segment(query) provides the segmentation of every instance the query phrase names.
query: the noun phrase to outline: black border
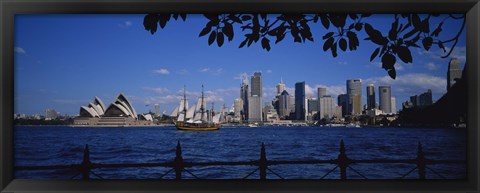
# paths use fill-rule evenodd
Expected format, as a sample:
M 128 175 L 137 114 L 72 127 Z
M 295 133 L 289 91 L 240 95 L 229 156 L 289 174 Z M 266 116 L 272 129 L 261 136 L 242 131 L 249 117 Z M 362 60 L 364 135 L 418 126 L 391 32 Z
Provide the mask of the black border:
M 1 39 L 0 68 L 0 188 L 4 192 L 180 192 L 449 192 L 479 192 L 479 172 L 478 168 L 479 154 L 479 107 L 478 98 L 480 93 L 479 82 L 480 26 L 480 4 L 478 0 L 335 0 L 216 0 L 199 2 L 202 0 L 113 0 L 45 0 L 41 1 L 29 0 L 0 0 L 0 35 Z M 321 181 L 305 180 L 279 181 L 274 180 L 268 181 L 253 180 L 245 181 L 219 180 L 148 181 L 61 181 L 39 180 L 12 180 L 13 170 L 13 57 L 14 48 L 13 39 L 14 14 L 26 13 L 137 13 L 158 12 L 197 13 L 217 12 L 270 13 L 287 12 L 291 13 L 302 12 L 323 12 L 390 13 L 414 12 L 419 13 L 467 13 L 467 77 L 469 86 L 468 99 L 468 152 L 467 156 L 468 180 L 426 180 L 401 180 L 342 181 L 336 180 Z

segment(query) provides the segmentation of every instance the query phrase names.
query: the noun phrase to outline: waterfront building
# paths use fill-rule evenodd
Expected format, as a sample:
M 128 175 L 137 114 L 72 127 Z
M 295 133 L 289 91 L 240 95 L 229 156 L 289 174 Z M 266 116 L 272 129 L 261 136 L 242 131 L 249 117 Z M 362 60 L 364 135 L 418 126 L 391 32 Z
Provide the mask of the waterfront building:
M 52 120 L 57 118 L 59 113 L 56 110 L 52 109 L 46 109 L 45 112 L 45 120 Z
M 351 79 L 353 80 L 348 80 L 346 81 L 348 104 L 346 105 L 346 109 L 347 113 L 346 114 L 354 115 L 359 114 L 361 114 L 362 104 L 362 80 L 360 79 Z M 354 101 L 355 98 L 355 103 Z
M 391 87 L 389 86 L 379 86 L 379 94 L 380 110 L 381 110 L 386 114 L 392 113 L 391 104 Z
M 303 81 L 301 82 L 297 82 L 295 85 L 295 119 L 298 120 L 305 120 L 305 82 Z
M 262 80 L 261 73 L 259 72 L 255 72 L 253 76 L 251 78 L 251 96 L 256 95 L 260 97 L 264 96 L 263 95 L 262 86 Z
M 311 113 L 315 111 L 319 111 L 319 104 L 318 102 L 319 100 L 315 98 L 309 98 L 307 101 L 308 113 Z
M 341 110 L 342 112 L 341 117 L 344 117 L 347 113 L 348 98 L 347 94 L 341 94 L 339 95 L 338 95 L 337 99 L 337 103 L 340 107 L 341 105 Z
M 461 78 L 462 76 L 462 72 L 460 64 L 460 61 L 456 58 L 452 58 L 449 63 L 448 67 L 447 76 L 447 93 L 451 86 L 452 86 L 455 84 L 456 80 Z
M 112 103 L 106 108 L 102 101 L 97 97 L 95 97 L 93 102 L 92 102 L 87 106 L 81 106 L 79 116 L 74 119 L 74 125 L 86 125 L 109 126 L 117 126 L 150 125 L 153 123 L 149 116 L 145 115 L 139 115 L 136 112 L 131 103 L 128 99 L 124 94 L 120 93 Z M 141 116 L 140 120 L 139 116 Z M 177 111 L 178 114 L 178 108 Z
M 327 89 L 323 87 L 319 87 L 317 90 L 318 98 L 320 98 L 326 95 L 327 95 Z
M 324 95 L 323 97 L 319 99 L 319 118 L 321 119 L 325 118 L 328 119 L 333 117 L 336 112 L 336 110 L 333 97 L 328 95 Z
M 242 77 L 244 78 L 242 84 L 241 83 L 240 96 L 241 100 L 242 98 L 243 104 L 243 114 L 242 116 L 246 119 L 248 119 L 248 112 L 249 102 L 248 100 L 250 95 L 249 82 L 247 77 Z
M 155 117 L 161 117 L 160 109 L 160 105 L 158 104 L 154 104 L 155 114 L 154 113 Z
M 288 104 L 289 104 L 288 108 L 289 110 L 289 114 L 291 113 L 295 113 L 295 97 L 292 95 L 291 94 L 288 98 L 289 102 Z M 291 116 L 294 118 L 295 118 L 295 115 Z
M 396 99 L 393 95 L 391 98 L 391 113 L 396 113 Z
M 249 97 L 249 104 L 248 110 L 249 108 L 248 118 L 248 122 L 259 122 L 263 121 L 262 112 L 262 108 L 261 97 L 257 95 L 251 95 L 253 96 Z
M 279 114 L 280 118 L 284 118 L 289 116 L 288 115 L 290 114 L 290 97 L 287 91 L 285 90 L 284 90 L 279 97 Z
M 374 109 L 375 107 L 375 102 L 376 104 L 375 97 L 375 91 L 374 84 L 369 84 L 366 88 L 367 99 L 366 110 Z
M 281 94 L 285 89 L 285 85 L 283 81 L 283 79 L 281 79 L 281 80 L 276 86 L 277 90 L 277 94 L 276 94 L 277 96 Z
M 238 98 L 234 100 L 234 116 L 240 118 L 241 118 L 243 110 L 244 104 L 242 99 L 240 98 Z
M 433 103 L 432 97 L 432 93 L 431 89 L 428 89 L 427 92 L 420 94 L 418 98 L 419 106 L 425 106 L 432 105 Z

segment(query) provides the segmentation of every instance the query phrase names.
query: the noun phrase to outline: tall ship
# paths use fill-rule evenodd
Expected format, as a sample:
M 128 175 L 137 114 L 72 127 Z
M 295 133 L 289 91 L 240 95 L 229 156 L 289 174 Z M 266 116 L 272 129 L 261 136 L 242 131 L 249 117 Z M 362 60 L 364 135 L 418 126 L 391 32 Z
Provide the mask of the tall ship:
M 206 109 L 206 101 L 204 96 L 203 85 L 202 86 L 202 94 L 200 98 L 198 98 L 197 105 L 192 105 L 189 109 L 188 105 L 188 101 L 186 95 L 186 90 L 184 85 L 184 94 L 183 98 L 180 102 L 180 105 L 174 111 L 177 115 L 177 119 L 173 122 L 178 130 L 203 131 L 215 130 L 219 130 L 221 128 L 220 119 L 223 114 L 224 109 L 221 113 L 214 114 L 213 105 L 211 110 L 207 112 Z

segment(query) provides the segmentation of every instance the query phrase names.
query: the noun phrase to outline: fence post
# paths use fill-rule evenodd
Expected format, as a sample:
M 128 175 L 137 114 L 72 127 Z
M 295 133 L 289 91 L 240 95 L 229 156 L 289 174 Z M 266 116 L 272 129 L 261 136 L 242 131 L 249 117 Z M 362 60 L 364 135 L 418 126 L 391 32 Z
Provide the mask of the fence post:
M 259 162 L 259 166 L 260 178 L 262 180 L 266 180 L 267 173 L 266 175 L 266 173 L 268 165 L 267 162 L 265 146 L 263 142 L 262 142 L 260 158 Z
M 417 154 L 417 158 L 416 158 L 418 170 L 419 179 L 426 179 L 426 166 L 424 154 L 422 146 L 422 145 L 419 141 L 418 145 Z
M 90 175 L 91 169 L 92 164 L 90 160 L 90 156 L 88 144 L 86 144 L 84 151 L 83 161 L 82 162 L 80 168 L 80 170 L 82 174 L 82 179 L 84 180 L 88 180 L 90 179 Z
M 174 162 L 174 167 L 176 178 L 176 180 L 180 180 L 182 177 L 182 172 L 184 168 L 183 161 L 181 146 L 179 141 L 177 141 L 176 152 L 176 156 Z
M 347 157 L 343 140 L 343 138 L 340 143 L 340 152 L 337 159 L 338 163 L 337 163 L 340 168 L 341 176 L 340 175 L 341 180 L 346 180 L 347 178 L 346 171 L 349 163 L 349 159 Z

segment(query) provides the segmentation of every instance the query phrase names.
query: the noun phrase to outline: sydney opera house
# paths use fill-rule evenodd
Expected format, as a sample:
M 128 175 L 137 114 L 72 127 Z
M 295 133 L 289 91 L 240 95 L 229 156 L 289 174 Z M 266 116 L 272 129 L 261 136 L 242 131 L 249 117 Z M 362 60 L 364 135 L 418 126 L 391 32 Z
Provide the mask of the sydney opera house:
M 74 119 L 74 124 L 78 126 L 114 126 L 118 127 L 125 126 L 153 125 L 153 118 L 151 114 L 137 114 L 130 101 L 126 97 L 126 96 L 120 93 L 113 102 L 107 108 L 105 105 L 98 97 L 95 97 L 93 101 L 88 104 L 88 106 L 81 106 L 79 116 Z

